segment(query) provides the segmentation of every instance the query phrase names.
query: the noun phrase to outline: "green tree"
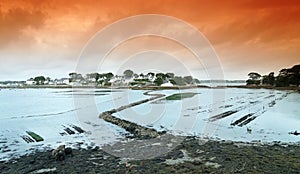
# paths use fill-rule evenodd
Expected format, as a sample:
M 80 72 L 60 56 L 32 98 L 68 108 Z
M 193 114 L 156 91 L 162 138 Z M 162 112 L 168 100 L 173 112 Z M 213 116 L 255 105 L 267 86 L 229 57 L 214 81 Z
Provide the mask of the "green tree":
M 37 85 L 43 85 L 45 80 L 47 79 L 43 76 L 38 76 L 34 78 L 34 82 L 35 81 Z
M 84 79 L 81 74 L 74 72 L 70 73 L 69 72 L 70 79 L 69 77 L 69 82 L 74 82 L 78 80 L 84 80 Z
M 133 76 L 134 78 L 138 78 L 140 76 L 138 74 L 134 73 Z
M 299 86 L 300 82 L 300 65 L 296 65 L 291 68 L 285 68 L 281 70 L 280 70 L 279 74 L 276 78 L 275 83 L 276 86 L 288 86 L 292 85 Z
M 290 74 L 292 75 L 289 75 L 288 79 L 289 85 L 292 85 L 299 86 L 300 81 L 299 78 L 300 80 L 299 75 L 295 74 Z
M 168 78 L 174 78 L 175 74 L 173 73 L 166 73 L 165 77 L 166 76 Z
M 186 76 L 183 78 L 184 80 L 187 84 L 191 84 L 193 80 L 192 76 Z
M 157 86 L 161 86 L 159 85 L 163 84 L 163 80 L 162 77 L 158 76 L 160 77 L 156 77 L 155 81 L 154 79 L 154 84 Z
M 295 65 L 291 68 L 284 68 L 279 71 L 279 75 L 276 77 L 274 76 L 274 72 L 269 73 L 269 74 L 262 77 L 262 84 L 274 85 L 280 87 L 284 87 L 292 85 L 295 86 L 299 86 L 300 84 L 300 63 L 299 65 Z M 261 76 L 258 73 L 252 72 L 248 74 L 249 78 L 246 82 L 247 82 L 247 85 L 252 84 L 260 84 L 260 80 Z
M 98 81 L 100 77 L 99 73 L 95 72 L 97 73 L 92 73 L 86 74 L 87 78 L 91 79 L 95 79 L 95 83 L 96 82 Z
M 128 69 L 123 72 L 123 73 L 126 79 L 127 78 L 131 78 L 133 76 L 134 72 L 131 70 Z
M 275 79 L 274 72 L 271 72 L 271 74 L 270 72 L 268 76 L 269 84 L 273 86 L 275 83 Z
M 175 76 L 173 79 L 176 85 L 181 86 L 186 85 L 185 81 L 184 80 L 181 76 Z M 172 81 L 171 83 L 173 84 Z
M 193 83 L 198 84 L 200 84 L 200 80 L 196 78 L 194 78 L 193 81 Z
M 110 72 L 108 73 L 103 74 L 103 75 L 108 81 L 112 79 L 114 76 L 114 74 Z
M 171 79 L 169 80 L 171 84 L 176 85 L 176 83 L 174 79 Z
M 254 72 L 250 72 L 248 75 L 251 80 L 259 80 L 261 77 L 262 76 L 258 73 Z
M 266 75 L 262 77 L 262 83 L 268 85 L 272 85 L 273 86 L 275 82 L 274 72 L 270 72 L 272 73 L 269 73 L 269 75 Z
M 279 75 L 276 77 L 275 84 L 275 86 L 280 87 L 282 87 L 289 86 L 289 82 L 287 77 Z
M 77 74 L 76 72 L 73 72 L 69 73 L 70 78 L 75 78 Z
M 159 77 L 163 80 L 167 79 L 166 78 L 166 74 L 162 73 L 158 73 L 155 75 L 157 79 Z
M 150 76 L 154 77 L 155 75 L 155 73 L 151 72 L 147 73 L 148 76 Z
M 293 85 L 299 86 L 300 82 L 300 64 L 298 65 L 296 65 L 292 67 L 292 68 L 288 70 L 289 74 L 289 82 L 292 86 Z
M 260 84 L 260 80 L 261 76 L 259 73 L 253 72 L 251 72 L 248 74 L 249 78 L 246 82 L 247 82 L 247 85 L 253 85 L 251 84 L 259 85 Z

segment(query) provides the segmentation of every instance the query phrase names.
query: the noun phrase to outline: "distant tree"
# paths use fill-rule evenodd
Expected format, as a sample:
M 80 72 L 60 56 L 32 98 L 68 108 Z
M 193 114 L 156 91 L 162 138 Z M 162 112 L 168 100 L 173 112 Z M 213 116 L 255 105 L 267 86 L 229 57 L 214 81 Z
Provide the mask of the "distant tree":
M 49 77 L 46 78 L 47 81 L 51 81 L 51 78 Z
M 82 80 L 84 80 L 83 76 L 81 74 L 77 74 L 76 78 Z
M 167 79 L 166 78 L 166 74 L 162 73 L 157 73 L 155 76 L 158 78 L 159 77 L 163 80 Z
M 186 76 L 183 78 L 184 80 L 187 84 L 191 84 L 193 80 L 192 76 Z
M 248 75 L 251 80 L 259 80 L 261 77 L 262 76 L 258 73 L 254 72 L 250 72 Z
M 262 84 L 274 85 L 278 87 L 293 86 L 299 86 L 300 84 L 300 64 L 296 65 L 295 65 L 291 68 L 284 68 L 279 71 L 279 75 L 276 77 L 274 76 L 274 72 L 269 73 L 269 75 L 266 75 L 262 77 Z M 249 78 L 246 82 L 247 82 L 247 85 L 252 84 L 260 84 L 260 80 L 261 76 L 258 73 L 252 72 L 248 74 Z
M 106 84 L 105 83 L 105 81 L 101 79 L 102 80 L 98 80 L 97 83 L 97 84 L 102 85 Z
M 296 65 L 291 68 L 286 69 L 286 68 L 280 70 L 279 74 L 276 78 L 275 83 L 275 85 L 280 87 L 293 85 L 295 86 L 299 86 L 300 82 L 300 65 Z
M 194 85 L 195 84 L 200 84 L 201 83 L 199 79 L 195 78 L 193 80 Z
M 300 79 L 299 74 L 293 74 L 289 75 L 288 79 L 289 85 L 299 86 L 300 82 Z
M 173 79 L 173 80 L 175 83 L 175 85 L 181 86 L 186 85 L 186 84 L 183 78 L 179 76 L 175 76 Z M 172 82 L 171 81 L 171 83 L 172 83 Z
M 99 73 L 95 72 L 97 73 L 92 73 L 86 74 L 86 77 L 89 79 L 95 79 L 95 83 L 96 82 L 98 81 L 100 76 L 99 77 Z
M 261 76 L 259 73 L 253 72 L 251 72 L 248 74 L 249 78 L 246 82 L 247 82 L 247 85 L 253 85 L 251 84 L 259 85 L 260 84 L 260 80 Z
M 72 72 L 70 73 L 69 74 L 70 78 L 75 78 L 77 74 L 78 73 Z
M 174 78 L 175 74 L 173 73 L 166 73 L 165 77 L 166 76 L 168 78 Z
M 104 77 L 108 80 L 112 79 L 114 76 L 114 74 L 110 72 L 108 73 L 103 74 Z
M 113 84 L 110 82 L 106 82 L 105 81 L 104 86 L 111 86 Z
M 272 73 L 269 73 L 269 75 L 266 75 L 262 77 L 262 84 L 269 85 L 273 86 L 275 82 L 274 72 L 270 72 Z
M 171 79 L 169 80 L 171 84 L 176 85 L 176 83 L 174 79 Z
M 105 74 L 99 74 L 99 78 L 98 81 L 100 79 L 104 79 L 105 78 Z
M 79 80 L 84 80 L 84 79 L 81 74 L 74 72 L 70 73 L 69 72 L 70 79 L 69 77 L 69 82 L 74 82 L 78 80 L 81 81 Z
M 270 72 L 268 76 L 269 84 L 273 86 L 275 83 L 275 79 L 274 72 L 271 72 L 271 74 Z
M 126 79 L 127 78 L 131 78 L 133 76 L 134 72 L 133 71 L 128 69 L 129 70 L 125 70 L 123 73 Z
M 282 69 L 279 71 L 279 76 L 280 76 L 284 77 L 288 75 L 288 69 L 284 69 L 286 68 Z
M 38 76 L 34 78 L 34 82 L 35 81 L 37 85 L 43 85 L 45 80 L 47 79 L 43 76 Z
M 114 74 L 110 72 L 109 73 L 105 73 L 99 74 L 96 76 L 97 80 L 97 82 L 96 80 L 97 84 L 107 86 L 111 86 L 111 83 L 109 82 L 114 76 Z
M 134 73 L 133 76 L 134 78 L 138 78 L 140 76 L 138 74 Z
M 100 74 L 99 73 L 95 73 L 94 77 L 96 82 L 100 79 Z
M 295 73 L 297 74 L 300 73 L 300 64 L 298 65 L 294 65 L 292 68 L 288 69 L 288 72 Z
M 267 85 L 269 84 L 268 76 L 267 75 L 263 75 L 262 78 L 262 84 Z
M 280 87 L 290 86 L 289 85 L 289 81 L 287 77 L 285 76 L 279 75 L 274 79 L 276 79 L 275 82 L 275 86 Z
M 157 86 L 161 86 L 159 85 L 163 84 L 163 80 L 162 77 L 159 76 L 155 78 L 157 79 L 154 80 L 154 84 Z
M 298 65 L 296 65 L 291 68 L 288 70 L 289 74 L 289 83 L 292 85 L 299 86 L 300 82 L 300 64 Z
M 147 73 L 148 76 L 150 76 L 154 77 L 155 75 L 155 73 L 151 72 Z
M 132 79 L 136 82 L 149 82 L 149 80 L 147 79 Z

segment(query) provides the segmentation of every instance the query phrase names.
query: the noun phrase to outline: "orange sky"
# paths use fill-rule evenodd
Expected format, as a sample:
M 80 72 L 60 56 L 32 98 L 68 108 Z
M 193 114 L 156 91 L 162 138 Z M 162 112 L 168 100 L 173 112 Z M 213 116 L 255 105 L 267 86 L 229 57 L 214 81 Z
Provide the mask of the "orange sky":
M 264 75 L 274 70 L 276 74 L 280 69 L 300 63 L 300 0 L 226 0 L 222 1 L 216 0 L 211 1 L 205 0 L 150 0 L 70 0 L 30 0 L 22 1 L 0 0 L 0 80 L 14 79 L 23 80 L 32 76 L 41 74 L 55 78 L 65 76 L 71 71 L 74 71 L 79 53 L 89 39 L 98 31 L 104 27 L 123 18 L 134 15 L 147 14 L 159 14 L 171 16 L 187 22 L 194 26 L 205 35 L 215 49 L 220 59 L 226 79 L 246 79 L 249 71 L 256 71 Z

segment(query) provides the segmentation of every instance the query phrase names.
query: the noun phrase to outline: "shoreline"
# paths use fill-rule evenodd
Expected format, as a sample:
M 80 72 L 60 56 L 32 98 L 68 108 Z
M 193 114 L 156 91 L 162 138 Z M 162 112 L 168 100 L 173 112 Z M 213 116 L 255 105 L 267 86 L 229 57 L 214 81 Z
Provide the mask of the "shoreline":
M 208 86 L 204 85 L 190 86 L 168 86 L 164 87 L 160 86 L 147 86 L 143 87 L 125 86 L 80 86 L 60 85 L 55 85 L 57 86 L 49 85 L 33 85 L 31 86 L 0 86 L 0 90 L 3 89 L 42 89 L 46 88 L 55 89 L 72 89 L 70 88 L 78 89 L 82 88 L 83 89 L 121 89 L 142 90 L 172 90 L 193 89 L 199 88 L 216 89 L 233 88 L 254 89 L 259 89 L 288 90 L 300 91 L 300 87 L 293 86 L 285 87 L 265 86 L 260 86 L 244 85 L 240 85 L 220 86 Z
M 258 141 L 256 142 L 241 142 L 235 141 L 213 140 L 209 139 L 205 144 L 199 144 L 199 139 L 196 137 L 186 137 L 187 140 L 185 140 L 173 150 L 162 156 L 153 159 L 128 161 L 122 159 L 109 154 L 103 150 L 95 147 L 74 149 L 74 156 L 66 157 L 66 161 L 58 161 L 49 158 L 50 151 L 32 153 L 26 156 L 22 156 L 17 159 L 11 159 L 6 162 L 0 162 L 0 171 L 9 171 L 6 173 L 23 173 L 36 172 L 42 169 L 56 170 L 52 173 L 58 173 L 68 171 L 68 173 L 79 173 L 84 170 L 88 173 L 155 173 L 159 172 L 164 173 L 169 173 L 201 172 L 206 173 L 215 172 L 220 173 L 245 172 L 262 172 L 271 173 L 273 168 L 283 172 L 296 172 L 300 168 L 299 164 L 294 162 L 298 157 L 300 146 L 299 142 L 295 143 L 275 142 L 266 143 Z M 160 136 L 156 130 L 150 130 L 150 132 L 145 134 L 133 134 L 138 130 L 137 132 L 147 132 L 149 128 L 146 128 L 137 124 L 120 119 L 116 119 L 112 114 L 127 108 L 153 100 L 162 97 L 161 94 L 148 94 L 149 91 L 143 94 L 151 96 L 149 99 L 141 100 L 103 113 L 111 123 L 124 128 L 134 127 L 130 133 L 134 135 L 132 140 L 148 139 Z M 96 160 L 90 160 L 98 155 L 101 156 Z M 262 158 L 267 164 L 259 163 Z M 81 164 L 83 159 L 86 159 L 84 165 Z M 127 162 L 133 167 L 131 168 L 127 166 Z M 272 161 L 272 158 L 279 159 L 276 161 Z M 213 88 L 221 88 L 219 87 L 210 87 Z M 283 90 L 291 90 L 290 88 Z M 238 154 L 242 156 L 235 156 Z M 268 170 L 265 171 L 267 166 Z
M 194 173 L 246 173 L 274 173 L 274 171 L 281 173 L 297 173 L 300 167 L 299 159 L 300 145 L 291 145 L 281 146 L 276 143 L 269 145 L 238 143 L 230 141 L 208 141 L 202 145 L 197 137 L 186 137 L 178 146 L 166 153 L 154 158 L 141 160 L 135 159 L 131 160 L 114 156 L 108 153 L 104 150 L 97 147 L 85 149 L 73 149 L 73 155 L 67 156 L 62 162 L 49 157 L 52 151 L 38 152 L 5 162 L 0 162 L 0 171 L 3 173 L 35 173 L 33 172 L 50 173 L 115 173 L 187 173 L 185 172 Z
M 170 89 L 184 89 L 203 88 L 211 88 L 211 87 L 203 85 L 191 86 L 168 86 L 164 87 L 160 86 L 147 86 L 143 87 L 125 86 L 80 86 L 62 85 L 33 85 L 29 86 L 0 86 L 0 89 L 40 89 L 38 88 L 44 89 L 42 88 L 67 89 L 73 88 L 78 89 L 78 88 L 89 89 L 123 89 L 142 90 L 151 90 Z
M 244 85 L 240 85 L 238 86 L 227 86 L 224 88 L 237 88 L 252 89 L 266 89 L 281 90 L 292 90 L 299 91 L 300 93 L 300 87 L 292 86 L 287 87 L 283 87 L 267 86 L 254 86 Z M 222 87 L 221 85 L 220 87 Z

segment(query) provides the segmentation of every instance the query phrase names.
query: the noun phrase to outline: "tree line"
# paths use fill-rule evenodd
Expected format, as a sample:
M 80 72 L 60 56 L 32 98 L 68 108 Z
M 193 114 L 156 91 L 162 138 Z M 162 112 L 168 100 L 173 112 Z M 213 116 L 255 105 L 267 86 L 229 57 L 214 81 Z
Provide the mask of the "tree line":
M 133 71 L 129 69 L 128 69 L 123 72 L 123 75 L 119 76 L 120 75 L 115 75 L 111 72 L 105 73 L 99 73 L 97 72 L 89 73 L 84 76 L 82 74 L 74 72 L 69 73 L 69 83 L 73 83 L 77 82 L 84 83 L 94 83 L 97 85 L 107 86 L 111 86 L 112 85 L 111 81 L 113 78 L 118 79 L 126 80 L 131 79 L 132 81 L 128 83 L 130 84 L 128 85 L 145 85 L 148 83 L 152 83 L 157 86 L 159 86 L 163 84 L 164 83 L 169 82 L 175 85 L 181 86 L 185 85 L 196 84 L 200 84 L 199 80 L 190 76 L 177 76 L 176 77 L 174 73 L 156 73 L 150 72 L 146 74 L 141 73 L 137 74 Z M 44 76 L 38 76 L 34 78 L 30 78 L 34 80 L 36 85 L 44 85 L 46 80 L 48 83 L 51 79 L 49 77 L 45 78 Z
M 291 68 L 285 68 L 280 70 L 278 76 L 275 76 L 273 71 L 267 75 L 263 75 L 263 76 L 256 72 L 251 72 L 248 74 L 249 78 L 246 82 L 247 82 L 247 85 L 266 85 L 280 87 L 295 86 L 299 86 L 300 84 L 300 63 L 299 65 L 295 65 Z

